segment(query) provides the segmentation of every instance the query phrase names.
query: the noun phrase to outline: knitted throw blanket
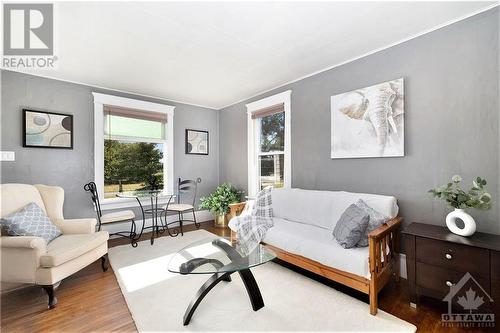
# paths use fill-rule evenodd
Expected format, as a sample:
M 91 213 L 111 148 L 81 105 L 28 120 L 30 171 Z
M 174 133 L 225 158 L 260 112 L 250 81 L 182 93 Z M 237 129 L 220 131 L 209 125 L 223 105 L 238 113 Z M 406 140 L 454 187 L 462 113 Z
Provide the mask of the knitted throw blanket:
M 253 207 L 245 213 L 243 213 L 239 216 L 235 217 L 234 226 L 235 224 L 238 240 L 238 244 L 237 248 L 242 255 L 246 256 L 252 252 L 260 243 L 265 236 L 267 232 L 273 225 L 272 192 L 272 187 L 268 187 L 259 192 L 255 201 Z

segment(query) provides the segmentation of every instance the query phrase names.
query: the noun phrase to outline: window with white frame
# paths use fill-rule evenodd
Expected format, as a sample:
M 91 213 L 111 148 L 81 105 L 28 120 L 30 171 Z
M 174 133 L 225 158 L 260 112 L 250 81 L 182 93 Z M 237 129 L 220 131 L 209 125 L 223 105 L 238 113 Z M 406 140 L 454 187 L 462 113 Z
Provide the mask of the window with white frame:
M 95 116 L 94 120 L 95 132 L 95 181 L 104 204 L 118 201 L 115 195 L 120 192 L 143 189 L 158 188 L 173 191 L 173 113 L 174 107 L 166 105 L 102 94 L 94 93 L 94 102 Z
M 165 160 L 168 153 L 166 147 L 166 126 L 167 118 L 165 114 L 126 109 L 113 106 L 104 105 L 104 198 L 115 198 L 118 192 L 157 188 L 164 188 L 166 174 L 163 170 L 166 166 Z
M 248 119 L 248 188 L 250 196 L 254 196 L 262 189 L 268 186 L 272 186 L 276 188 L 285 187 L 290 187 L 291 183 L 290 156 L 290 91 L 276 95 L 248 104 L 247 103 Z

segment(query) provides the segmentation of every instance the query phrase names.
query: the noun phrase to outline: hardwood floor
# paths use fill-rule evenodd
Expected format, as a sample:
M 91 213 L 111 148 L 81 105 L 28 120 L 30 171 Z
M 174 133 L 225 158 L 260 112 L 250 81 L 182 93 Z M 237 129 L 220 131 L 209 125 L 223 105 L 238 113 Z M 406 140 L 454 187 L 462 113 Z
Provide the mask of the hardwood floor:
M 0 324 L 1 332 L 137 332 L 135 325 L 111 268 L 104 274 L 101 269 L 100 261 L 97 261 L 76 274 L 64 280 L 57 291 L 57 295 L 59 302 L 56 308 L 52 310 L 47 310 L 47 296 L 40 287 L 30 287 L 10 292 L 1 296 L 1 320 Z M 419 328 L 418 332 L 466 332 L 479 331 L 454 328 L 442 328 L 440 320 L 441 314 L 447 310 L 443 303 L 425 299 L 421 300 L 418 309 L 410 308 L 408 304 L 408 290 L 405 279 L 398 283 L 391 281 L 379 295 L 379 308 L 413 324 Z M 287 267 L 317 280 L 368 303 L 368 296 L 311 273 L 284 263 L 280 263 Z M 214 228 L 212 222 L 204 222 L 201 227 L 211 232 L 227 238 L 231 235 L 229 229 Z M 113 239 L 108 242 L 110 247 L 128 243 L 125 239 Z M 193 230 L 195 226 L 187 225 L 185 231 Z M 149 238 L 147 234 L 143 236 L 144 241 Z

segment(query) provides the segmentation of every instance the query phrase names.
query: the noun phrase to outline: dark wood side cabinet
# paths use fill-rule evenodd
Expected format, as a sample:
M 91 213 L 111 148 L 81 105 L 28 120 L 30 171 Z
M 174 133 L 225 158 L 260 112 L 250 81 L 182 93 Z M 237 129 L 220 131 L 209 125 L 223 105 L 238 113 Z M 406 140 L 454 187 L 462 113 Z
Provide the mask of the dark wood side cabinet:
M 410 305 L 417 306 L 418 296 L 423 295 L 441 300 L 445 297 L 450 290 L 450 286 L 455 284 L 468 272 L 475 278 L 489 295 L 493 298 L 496 317 L 499 318 L 500 308 L 500 235 L 487 234 L 478 232 L 468 238 L 451 233 L 446 227 L 420 223 L 412 223 L 402 232 L 405 238 L 407 275 L 410 294 Z

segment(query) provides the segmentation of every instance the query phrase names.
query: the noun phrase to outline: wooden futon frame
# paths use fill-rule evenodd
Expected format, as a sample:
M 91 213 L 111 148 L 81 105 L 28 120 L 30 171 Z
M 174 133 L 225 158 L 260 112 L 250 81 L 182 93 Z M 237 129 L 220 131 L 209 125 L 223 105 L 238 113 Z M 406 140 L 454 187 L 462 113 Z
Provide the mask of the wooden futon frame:
M 399 279 L 399 228 L 402 222 L 402 217 L 398 216 L 391 219 L 369 234 L 369 260 L 370 278 L 371 279 L 324 265 L 318 262 L 299 255 L 293 254 L 276 247 L 263 243 L 267 247 L 276 253 L 279 259 L 297 266 L 347 286 L 369 295 L 370 313 L 374 316 L 377 312 L 378 302 L 377 298 L 379 292 L 387 283 L 393 274 L 397 282 Z M 240 214 L 243 210 L 246 202 L 230 204 L 230 214 L 229 219 Z M 235 241 L 237 236 L 232 230 L 231 233 L 231 241 Z

